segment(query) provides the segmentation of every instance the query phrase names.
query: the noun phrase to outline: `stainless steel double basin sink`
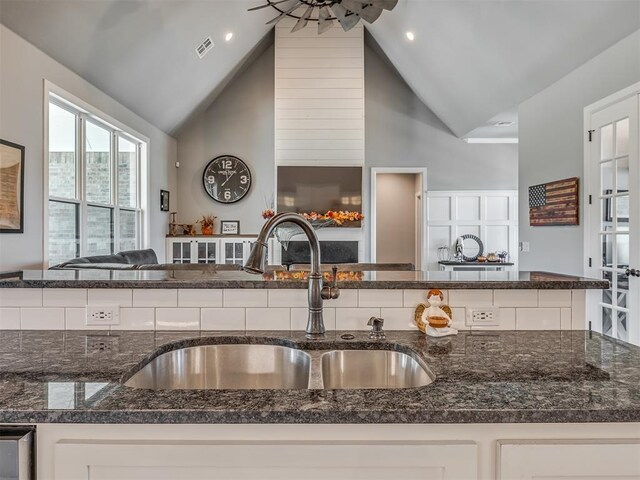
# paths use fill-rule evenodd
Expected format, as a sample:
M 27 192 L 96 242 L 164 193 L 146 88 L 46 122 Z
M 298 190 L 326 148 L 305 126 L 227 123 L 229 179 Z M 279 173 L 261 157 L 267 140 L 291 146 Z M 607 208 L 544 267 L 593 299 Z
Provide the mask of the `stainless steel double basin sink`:
M 397 351 L 381 350 L 354 350 L 308 351 L 276 345 L 232 344 L 189 347 L 171 351 L 157 356 L 124 383 L 129 387 L 159 390 L 200 389 L 393 389 L 420 387 L 430 384 L 435 377 L 419 357 Z

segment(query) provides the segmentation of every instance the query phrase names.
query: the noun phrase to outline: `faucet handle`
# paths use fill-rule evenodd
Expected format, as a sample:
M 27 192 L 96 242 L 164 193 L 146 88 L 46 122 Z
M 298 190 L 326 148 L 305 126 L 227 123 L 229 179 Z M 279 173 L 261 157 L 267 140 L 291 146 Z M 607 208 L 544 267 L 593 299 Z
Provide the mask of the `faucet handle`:
M 367 325 L 373 327 L 369 335 L 369 339 L 384 340 L 386 337 L 383 327 L 385 319 L 373 316 L 368 321 Z
M 338 268 L 335 264 L 332 268 L 333 279 L 329 286 L 322 287 L 321 295 L 323 300 L 327 300 L 336 299 L 340 297 L 340 291 L 337 285 L 337 276 Z

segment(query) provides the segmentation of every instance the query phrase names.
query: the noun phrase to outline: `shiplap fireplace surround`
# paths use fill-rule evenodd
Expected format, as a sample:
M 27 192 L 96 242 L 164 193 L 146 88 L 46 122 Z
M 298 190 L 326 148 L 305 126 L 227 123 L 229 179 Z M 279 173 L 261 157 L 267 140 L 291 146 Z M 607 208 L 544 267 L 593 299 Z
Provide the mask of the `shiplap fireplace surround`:
M 275 166 L 364 166 L 364 30 L 361 24 L 346 32 L 337 24 L 321 36 L 317 34 L 317 25 L 312 25 L 293 34 L 290 30 L 296 22 L 292 19 L 285 19 L 275 27 Z M 365 236 L 362 228 L 331 228 L 318 230 L 319 241 L 357 241 L 359 261 L 365 261 Z M 297 236 L 292 240 L 303 240 L 303 236 Z

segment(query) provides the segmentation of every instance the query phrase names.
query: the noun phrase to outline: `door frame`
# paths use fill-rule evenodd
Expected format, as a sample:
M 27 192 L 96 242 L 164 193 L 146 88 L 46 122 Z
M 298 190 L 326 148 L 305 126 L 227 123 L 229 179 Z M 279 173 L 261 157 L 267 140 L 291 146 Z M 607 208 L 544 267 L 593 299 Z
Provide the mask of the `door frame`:
M 585 208 L 582 209 L 582 218 L 584 227 L 583 234 L 583 269 L 585 277 L 593 276 L 594 266 L 589 266 L 589 261 L 594 246 L 592 242 L 592 228 L 594 228 L 590 207 L 599 204 L 595 202 L 591 206 L 589 200 L 590 194 L 595 196 L 591 189 L 593 180 L 592 171 L 592 150 L 588 132 L 592 129 L 591 120 L 593 115 L 616 104 L 633 97 L 638 97 L 638 106 L 640 110 L 640 82 L 637 82 L 584 108 L 583 117 L 583 176 L 582 201 Z M 586 290 L 586 310 L 585 328 L 591 328 L 591 324 L 599 307 L 600 299 L 600 290 Z M 597 331 L 601 331 L 601 325 L 594 325 Z
M 420 190 L 421 198 L 419 203 L 421 210 L 420 218 L 421 222 L 417 229 L 420 239 L 419 243 L 420 258 L 416 260 L 416 268 L 423 271 L 427 269 L 427 224 L 426 220 L 427 172 L 427 167 L 372 167 L 370 172 L 371 176 L 370 199 L 370 212 L 371 216 L 370 225 L 370 262 L 376 263 L 376 242 L 377 224 L 376 217 L 377 213 L 376 208 L 377 174 L 413 174 L 419 176 L 421 185 Z

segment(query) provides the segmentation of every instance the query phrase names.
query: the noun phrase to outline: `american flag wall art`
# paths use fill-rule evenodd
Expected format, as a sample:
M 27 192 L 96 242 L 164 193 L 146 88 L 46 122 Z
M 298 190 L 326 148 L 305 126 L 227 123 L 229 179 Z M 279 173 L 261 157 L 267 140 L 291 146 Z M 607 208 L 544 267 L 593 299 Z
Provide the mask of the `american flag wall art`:
M 566 179 L 533 186 L 529 187 L 529 213 L 531 226 L 546 226 L 579 225 L 579 179 L 576 177 Z

